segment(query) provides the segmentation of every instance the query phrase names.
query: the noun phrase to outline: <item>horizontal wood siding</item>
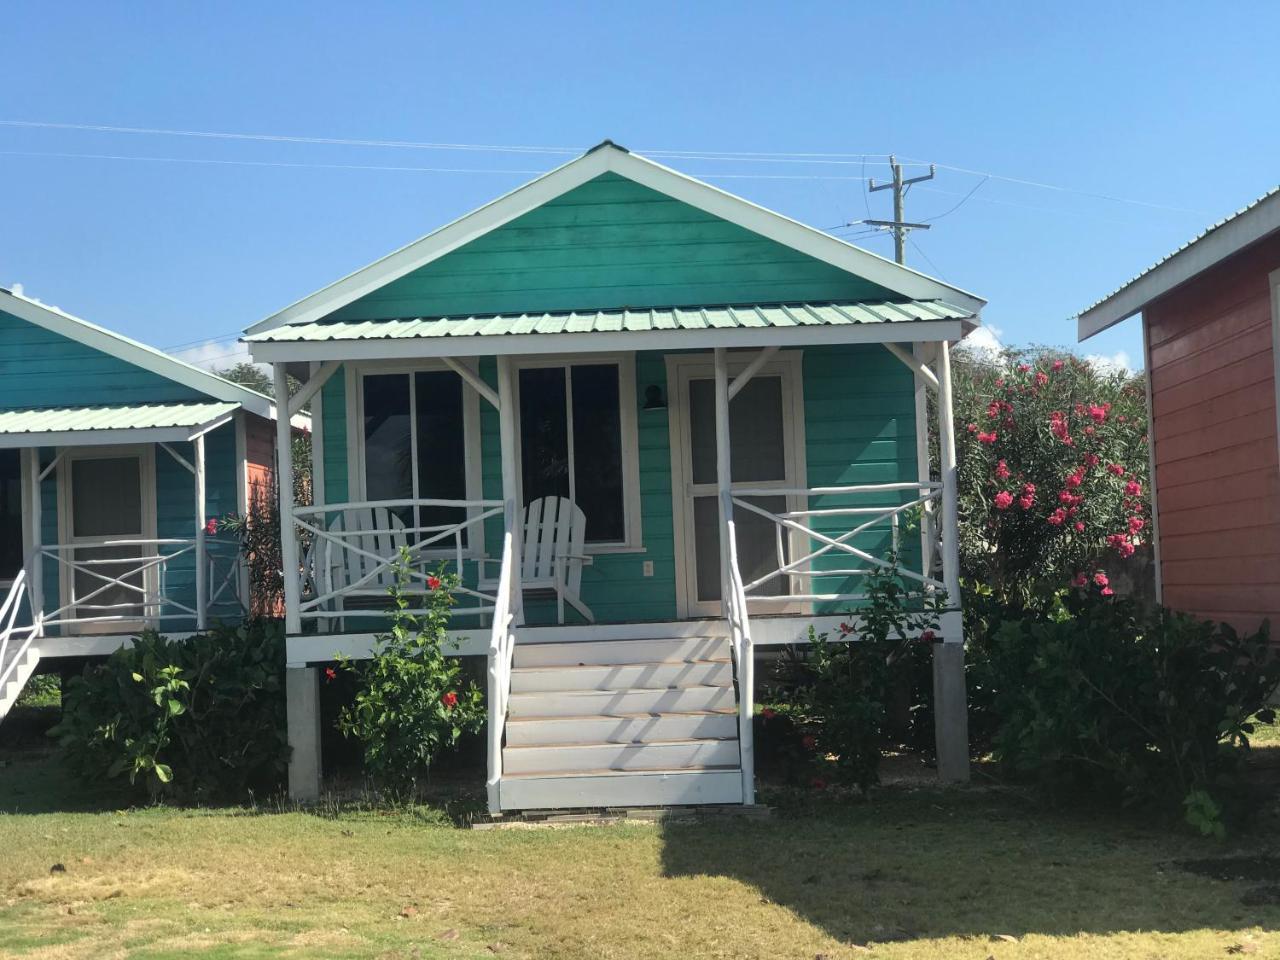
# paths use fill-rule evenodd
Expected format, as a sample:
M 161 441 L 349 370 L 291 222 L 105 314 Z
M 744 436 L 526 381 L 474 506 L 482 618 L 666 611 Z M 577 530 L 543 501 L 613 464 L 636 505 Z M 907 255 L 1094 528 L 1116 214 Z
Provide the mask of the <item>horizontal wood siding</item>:
M 895 295 L 881 287 L 610 172 L 591 181 L 333 313 L 333 319 L 367 319 L 495 313 L 824 300 Z
M 915 436 L 914 374 L 880 345 L 848 345 L 805 350 L 803 360 L 804 395 L 808 486 L 813 487 L 914 481 L 918 478 Z M 910 493 L 893 492 L 853 497 L 812 497 L 810 507 L 817 510 L 845 506 L 894 506 L 915 499 Z M 846 542 L 877 557 L 887 555 L 893 534 L 889 522 L 880 522 Z M 810 581 L 816 593 L 863 593 L 863 578 L 817 577 Z M 846 517 L 814 518 L 813 529 L 836 538 L 868 518 Z M 918 568 L 920 549 L 918 529 L 911 533 L 903 522 L 900 541 L 903 567 Z M 832 550 L 814 562 L 815 569 L 867 568 L 867 564 L 852 556 Z M 833 613 L 849 609 L 852 603 L 820 604 L 818 612 Z
M 157 403 L 209 400 L 205 394 L 4 312 L 0 310 L 0 409 L 111 404 Z
M 245 455 L 246 499 L 251 510 L 264 499 L 272 496 L 274 490 L 272 480 L 276 469 L 275 454 L 275 422 L 249 413 L 242 413 L 245 423 Z
M 1280 267 L 1280 239 L 1278 235 L 1236 255 L 1145 308 L 1144 321 L 1150 357 L 1163 599 L 1169 607 L 1253 630 L 1262 618 L 1280 618 L 1280 459 L 1278 453 L 1269 273 Z
M 348 460 L 346 371 L 344 367 L 339 367 L 322 388 L 322 450 L 325 484 L 325 503 L 345 503 L 349 498 L 349 469 Z

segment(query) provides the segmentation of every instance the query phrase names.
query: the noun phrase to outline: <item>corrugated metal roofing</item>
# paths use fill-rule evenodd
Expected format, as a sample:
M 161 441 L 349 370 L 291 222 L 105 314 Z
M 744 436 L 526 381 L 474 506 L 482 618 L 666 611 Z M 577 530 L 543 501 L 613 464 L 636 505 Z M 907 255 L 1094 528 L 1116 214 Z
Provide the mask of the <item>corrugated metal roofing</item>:
M 241 405 L 229 402 L 212 402 L 33 409 L 0 411 L 0 435 L 64 433 L 68 432 L 197 427 L 234 412 Z
M 1280 195 L 1279 185 L 1243 208 L 1215 223 L 1120 286 L 1081 311 L 1080 315 L 1086 314 L 1110 300 L 1136 282 L 1159 268 L 1186 250 L 1216 231 L 1263 204 Z
M 638 309 L 556 313 L 352 321 L 325 321 L 287 325 L 244 338 L 250 342 L 297 342 L 491 336 L 538 334 L 669 331 L 729 328 L 776 328 L 969 319 L 975 313 L 937 300 L 805 304 Z

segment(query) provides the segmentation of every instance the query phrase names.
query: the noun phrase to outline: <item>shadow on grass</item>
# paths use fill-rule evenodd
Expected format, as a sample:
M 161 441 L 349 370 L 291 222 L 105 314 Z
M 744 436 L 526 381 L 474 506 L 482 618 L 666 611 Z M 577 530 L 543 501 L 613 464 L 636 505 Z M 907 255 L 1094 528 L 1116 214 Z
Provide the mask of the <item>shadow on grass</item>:
M 1028 797 L 1002 790 L 886 789 L 868 801 L 831 799 L 778 809 L 772 818 L 761 820 L 726 818 L 664 825 L 663 870 L 667 877 L 724 876 L 752 886 L 763 900 L 786 908 L 839 940 L 860 945 L 940 937 L 989 938 L 1137 931 L 1181 932 L 1203 929 L 1276 928 L 1280 923 L 1280 905 L 1250 903 L 1248 881 L 1227 883 L 1192 875 L 1175 864 L 1180 859 L 1224 855 L 1223 845 L 1193 838 L 1178 827 L 1129 822 L 1082 811 L 1049 811 Z M 1264 849 L 1278 838 L 1261 834 L 1232 839 L 1250 850 Z

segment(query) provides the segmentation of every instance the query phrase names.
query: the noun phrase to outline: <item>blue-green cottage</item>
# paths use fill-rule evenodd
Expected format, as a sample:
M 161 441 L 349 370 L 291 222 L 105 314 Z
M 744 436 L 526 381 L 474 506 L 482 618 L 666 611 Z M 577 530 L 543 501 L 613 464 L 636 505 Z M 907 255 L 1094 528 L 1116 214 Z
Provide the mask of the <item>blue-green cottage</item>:
M 250 602 L 249 584 L 235 541 L 216 529 L 219 516 L 245 513 L 254 497 L 273 496 L 275 412 L 273 400 L 25 295 L 18 289 L 0 289 L 0 720 L 31 675 L 57 658 L 107 654 L 148 626 L 177 637 L 217 622 L 240 620 Z
M 287 633 L 292 792 L 304 798 L 319 791 L 318 663 L 368 652 L 396 553 L 407 547 L 414 560 L 414 589 L 424 594 L 440 566 L 461 576 L 453 635 L 457 651 L 488 658 L 490 809 L 754 802 L 751 726 L 754 663 L 761 652 L 855 620 L 866 573 L 900 557 L 903 578 L 951 598 L 934 651 L 940 774 L 954 780 L 967 775 L 949 348 L 978 324 L 982 299 L 607 143 L 252 326 L 245 336 L 255 359 L 274 364 L 278 393 L 290 373 L 305 382 L 292 407 L 311 402 L 315 504 L 293 504 L 288 463 L 281 463 Z M 936 394 L 942 472 L 930 475 L 926 426 L 929 393 Z

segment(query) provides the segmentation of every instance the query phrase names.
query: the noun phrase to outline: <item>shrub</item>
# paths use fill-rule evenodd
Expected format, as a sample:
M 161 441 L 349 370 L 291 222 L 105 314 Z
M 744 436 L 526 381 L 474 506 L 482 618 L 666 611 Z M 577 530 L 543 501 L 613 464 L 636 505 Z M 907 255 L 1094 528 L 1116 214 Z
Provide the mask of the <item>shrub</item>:
M 251 791 L 270 791 L 282 784 L 288 761 L 283 675 L 285 662 L 283 629 L 278 621 L 256 620 L 234 627 L 220 627 L 178 641 L 150 631 L 69 681 L 63 700 L 63 720 L 49 732 L 57 738 L 73 771 L 87 783 L 124 782 L 148 792 L 190 798 L 243 798 Z
M 458 577 L 441 571 L 428 579 L 426 595 L 413 594 L 412 601 L 425 603 L 425 615 L 409 613 L 410 555 L 404 548 L 396 565 L 396 584 L 390 589 L 392 624 L 390 632 L 378 636 L 372 657 L 365 661 L 341 660 L 340 665 L 354 675 L 357 687 L 354 702 L 340 711 L 339 730 L 361 743 L 365 769 L 378 787 L 392 799 L 412 798 L 438 754 L 455 746 L 461 737 L 482 728 L 485 718 L 482 694 L 475 682 L 465 679 L 460 659 L 442 652 Z
M 1266 625 L 1258 633 L 1240 636 L 1233 629 L 1165 611 L 1144 613 L 1132 602 L 1076 598 L 1068 600 L 1054 618 L 1039 617 L 1004 621 L 991 638 L 990 659 L 979 668 L 994 691 L 995 756 L 1016 771 L 1054 785 L 1069 781 L 1118 794 L 1130 802 L 1175 798 L 1183 803 L 1188 819 L 1205 833 L 1222 833 L 1221 813 L 1235 800 L 1239 766 L 1255 721 L 1270 722 L 1274 717 L 1266 704 L 1280 682 L 1280 659 L 1270 645 Z
M 892 559 L 888 568 L 879 568 L 866 576 L 867 601 L 856 612 L 856 622 L 842 624 L 835 639 L 810 627 L 808 646 L 792 654 L 789 669 L 796 715 L 804 734 L 803 743 L 814 759 L 814 776 L 820 785 L 829 780 L 866 790 L 878 782 L 878 769 L 889 722 L 888 705 L 893 687 L 911 674 L 915 660 L 928 655 L 939 625 L 938 616 L 946 601 L 941 593 L 927 594 L 908 588 L 898 574 L 897 559 Z
M 1142 378 L 1104 370 L 1068 354 L 1048 350 L 1006 351 L 996 363 L 958 352 L 955 374 L 961 572 L 967 588 L 986 590 L 1005 607 L 1038 609 L 1070 585 L 1110 595 L 1112 573 L 1149 542 L 1148 461 L 1144 388 Z

